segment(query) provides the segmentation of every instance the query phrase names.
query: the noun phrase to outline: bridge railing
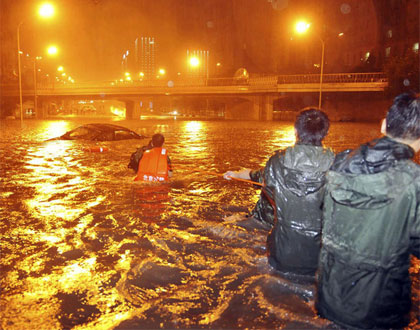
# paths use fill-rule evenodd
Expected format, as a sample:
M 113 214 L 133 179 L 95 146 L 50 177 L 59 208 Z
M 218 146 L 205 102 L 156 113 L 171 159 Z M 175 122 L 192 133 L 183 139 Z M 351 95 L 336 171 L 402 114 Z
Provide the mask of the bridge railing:
M 240 86 L 247 86 L 250 88 L 275 88 L 279 85 L 286 84 L 319 84 L 320 78 L 320 74 L 301 74 L 299 75 L 276 75 L 252 76 L 246 79 L 236 78 L 231 77 L 227 78 L 212 78 L 206 79 L 205 77 L 179 78 L 172 80 L 121 81 L 83 82 L 71 84 L 70 83 L 62 84 L 58 83 L 50 84 L 38 84 L 38 89 L 50 90 L 102 88 L 106 89 L 121 88 L 127 89 L 138 88 L 148 88 L 159 87 L 163 88 L 170 87 L 195 87 Z M 323 74 L 323 83 L 364 83 L 387 82 L 386 74 L 381 72 L 376 72 L 372 73 L 347 73 Z M 2 85 L 2 91 L 10 90 L 14 90 L 18 87 L 15 85 L 6 86 Z
M 367 82 L 386 82 L 387 80 L 386 74 L 381 72 L 376 72 L 374 73 L 348 73 L 326 74 L 323 75 L 323 83 L 334 83 Z M 281 75 L 277 76 L 278 80 L 277 81 L 278 84 L 305 83 L 320 83 L 320 74 L 305 74 L 303 75 Z
M 255 77 L 250 77 L 249 81 L 249 85 L 252 86 L 258 87 L 259 86 L 276 86 L 278 82 L 278 76 L 276 75 L 271 75 L 267 76 Z

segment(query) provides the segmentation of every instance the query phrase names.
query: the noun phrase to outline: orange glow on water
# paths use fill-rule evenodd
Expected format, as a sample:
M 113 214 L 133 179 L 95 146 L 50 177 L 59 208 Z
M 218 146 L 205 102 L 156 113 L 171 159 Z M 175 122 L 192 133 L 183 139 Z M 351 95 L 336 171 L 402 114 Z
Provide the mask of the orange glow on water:
M 9 166 L 0 195 L 7 211 L 0 210 L 7 215 L 1 223 L 2 308 L 0 327 L 11 330 L 54 329 L 77 329 L 96 330 L 120 328 L 196 328 L 245 327 L 276 328 L 303 323 L 313 328 L 328 328 L 332 323 L 318 317 L 312 307 L 314 289 L 310 286 L 296 286 L 274 274 L 267 263 L 265 250 L 266 232 L 249 232 L 235 224 L 256 203 L 260 191 L 247 184 L 227 181 L 216 175 L 210 176 L 209 171 L 217 173 L 242 166 L 257 168 L 265 163 L 275 149 L 282 149 L 295 142 L 293 125 L 286 123 L 187 121 L 124 121 L 129 127 L 149 137 L 158 131 L 165 135 L 165 144 L 174 166 L 174 176 L 169 184 L 158 186 L 133 184 L 133 172 L 126 169 L 130 154 L 138 147 L 147 144 L 149 139 L 107 142 L 108 153 L 85 153 L 83 147 L 95 145 L 92 141 L 43 141 L 80 125 L 73 119 L 54 124 L 46 120 L 39 123 L 40 130 L 27 136 L 36 136 L 31 140 L 22 142 L 14 135 L 22 134 L 20 129 L 3 134 L 14 143 L 3 143 L 0 154 Z M 355 139 L 364 140 L 372 125 L 352 127 L 342 123 L 332 134 L 328 143 L 340 149 Z M 418 262 L 409 272 L 419 272 Z M 36 121 L 27 121 L 25 125 L 34 125 Z M 339 137 L 347 133 L 344 143 Z
M 70 127 L 69 122 L 65 121 L 49 121 L 51 122 L 46 122 L 46 125 L 44 125 L 43 130 L 43 138 L 45 139 L 52 138 L 54 137 L 63 135 L 66 131 L 70 130 Z

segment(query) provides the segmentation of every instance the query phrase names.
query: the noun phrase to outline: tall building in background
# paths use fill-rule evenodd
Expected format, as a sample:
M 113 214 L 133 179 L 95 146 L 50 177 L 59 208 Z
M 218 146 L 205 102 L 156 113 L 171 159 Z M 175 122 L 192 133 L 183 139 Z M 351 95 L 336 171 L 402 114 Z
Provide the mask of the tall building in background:
M 148 80 L 155 79 L 157 74 L 156 63 L 156 42 L 154 37 L 146 37 L 142 36 L 136 38 L 134 42 L 134 46 L 123 53 L 121 63 L 121 68 L 126 80 Z
M 185 55 L 185 50 L 208 50 L 210 55 L 208 71 L 210 77 L 219 76 L 233 76 L 238 69 L 245 68 L 250 72 L 268 73 L 274 71 L 273 59 L 274 55 L 273 50 L 274 37 L 277 33 L 274 24 L 277 13 L 270 2 L 258 0 L 217 0 L 203 1 L 177 0 L 178 6 L 173 10 L 176 17 L 177 48 L 183 48 L 183 52 L 179 54 L 180 71 L 191 70 L 184 66 L 186 62 Z
M 139 74 L 141 79 L 154 79 L 157 73 L 156 66 L 156 42 L 154 37 L 143 37 L 138 37 L 135 41 L 135 48 L 134 53 L 136 70 L 136 74 Z
M 409 52 L 419 53 L 419 0 L 391 0 L 387 1 L 375 0 L 374 3 L 379 23 L 378 33 L 379 45 L 376 56 L 378 60 L 378 64 L 382 65 L 388 58 L 398 56 L 402 57 Z
M 189 62 L 187 72 L 190 77 L 208 78 L 209 74 L 209 50 L 187 50 L 186 55 Z
M 16 28 L 12 29 L 9 28 L 10 26 L 17 27 L 17 23 L 13 22 L 13 17 L 11 17 L 7 14 L 12 10 L 13 3 L 8 1 L 3 1 L 2 6 L 2 10 L 0 10 L 0 31 L 2 31 L 0 35 L 0 82 L 4 83 L 12 81 L 17 81 L 17 52 L 16 45 Z
M 315 2 L 311 0 L 290 0 L 287 7 L 279 12 L 277 29 L 279 37 L 276 43 L 276 64 L 278 73 L 292 74 L 307 73 L 319 73 L 321 54 L 321 46 L 320 37 L 325 41 L 325 48 L 324 73 L 382 71 L 386 62 L 392 57 L 403 57 L 409 52 L 418 52 L 419 44 L 419 0 L 324 0 L 320 2 Z M 296 35 L 293 30 L 294 24 L 297 20 L 304 18 L 312 24 L 306 35 Z
M 123 53 L 121 63 L 121 71 L 124 73 L 129 72 L 129 67 L 128 62 L 129 58 L 128 57 L 130 53 L 129 50 L 127 50 Z

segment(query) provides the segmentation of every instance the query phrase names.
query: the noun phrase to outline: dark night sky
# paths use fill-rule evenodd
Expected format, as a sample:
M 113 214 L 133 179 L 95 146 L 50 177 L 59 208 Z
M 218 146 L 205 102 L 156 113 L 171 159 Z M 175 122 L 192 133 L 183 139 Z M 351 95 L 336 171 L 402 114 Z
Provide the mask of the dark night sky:
M 121 77 L 121 59 L 123 52 L 131 46 L 137 36 L 153 36 L 158 39 L 157 64 L 169 67 L 175 63 L 179 64 L 187 49 L 206 49 L 213 37 L 213 47 L 223 48 L 219 39 L 224 39 L 225 44 L 230 44 L 226 40 L 227 36 L 225 32 L 246 34 L 264 20 L 264 10 L 273 11 L 272 5 L 266 0 L 241 0 L 237 1 L 215 0 L 50 0 L 56 7 L 56 16 L 48 21 L 39 19 L 36 15 L 37 5 L 43 1 L 27 0 L 0 0 L 2 15 L 2 27 L 6 29 L 8 41 L 4 47 L 16 48 L 16 27 L 19 21 L 24 21 L 21 30 L 21 49 L 26 53 L 42 55 L 48 44 L 56 43 L 60 50 L 59 56 L 48 61 L 65 66 L 67 71 L 77 80 L 117 79 Z M 255 11 L 255 20 L 251 23 L 239 22 L 247 29 L 242 32 L 232 27 L 234 20 L 241 21 L 237 14 Z M 276 0 L 280 8 L 286 4 L 288 0 Z M 243 41 L 234 36 L 235 41 L 239 44 Z M 269 36 L 258 37 L 260 41 Z M 254 55 L 259 56 L 260 52 Z
M 274 68 L 276 52 L 282 52 L 282 42 L 288 40 L 286 28 L 291 26 L 291 19 L 295 19 L 299 15 L 309 17 L 323 12 L 319 1 L 311 0 L 120 0 L 48 0 L 56 6 L 56 16 L 47 22 L 36 17 L 37 6 L 44 0 L 0 0 L 1 18 L 2 52 L 9 49 L 9 56 L 14 59 L 16 52 L 16 28 L 20 20 L 24 22 L 21 29 L 21 50 L 32 55 L 44 55 L 47 44 L 55 43 L 61 51 L 54 59 L 42 59 L 51 66 L 63 65 L 76 81 L 117 79 L 122 77 L 121 66 L 122 54 L 133 45 L 137 36 L 154 36 L 157 41 L 157 65 L 180 72 L 179 66 L 186 56 L 186 49 L 210 49 L 211 57 L 216 63 L 220 59 L 234 71 L 242 65 L 255 72 L 263 73 Z M 335 14 L 335 22 L 328 17 L 323 24 L 332 22 L 335 26 L 351 23 L 355 16 L 350 5 L 348 13 L 342 10 L 349 3 L 373 3 L 373 0 L 321 0 L 325 4 L 329 2 L 328 11 Z M 308 38 L 317 46 L 318 40 Z M 288 14 L 292 14 L 289 22 L 285 19 Z
M 162 40 L 175 38 L 173 26 L 169 16 L 170 6 L 159 6 L 159 0 L 149 1 L 123 0 L 61 0 L 51 1 L 56 6 L 56 15 L 48 22 L 37 18 L 34 14 L 38 2 L 21 0 L 1 0 L 2 9 L 7 4 L 10 20 L 9 25 L 13 27 L 11 35 L 15 40 L 17 21 L 25 20 L 21 30 L 21 49 L 26 53 L 41 55 L 48 44 L 54 43 L 59 47 L 60 53 L 53 61 L 65 65 L 69 72 L 73 71 L 75 76 L 79 75 L 82 80 L 107 79 L 117 78 L 120 74 L 120 64 L 122 54 L 134 41 L 137 35 L 152 33 L 157 36 L 162 36 Z M 154 4 L 148 6 L 148 2 Z M 12 46 L 16 46 L 13 41 Z

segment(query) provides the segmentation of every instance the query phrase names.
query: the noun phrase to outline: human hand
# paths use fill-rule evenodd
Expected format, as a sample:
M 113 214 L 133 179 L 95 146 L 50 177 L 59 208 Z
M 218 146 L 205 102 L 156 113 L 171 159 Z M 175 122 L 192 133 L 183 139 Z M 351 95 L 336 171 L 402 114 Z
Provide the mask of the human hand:
M 233 176 L 234 177 L 235 177 L 235 173 L 237 172 L 232 171 L 228 171 L 223 174 L 223 178 L 227 180 L 231 180 Z

